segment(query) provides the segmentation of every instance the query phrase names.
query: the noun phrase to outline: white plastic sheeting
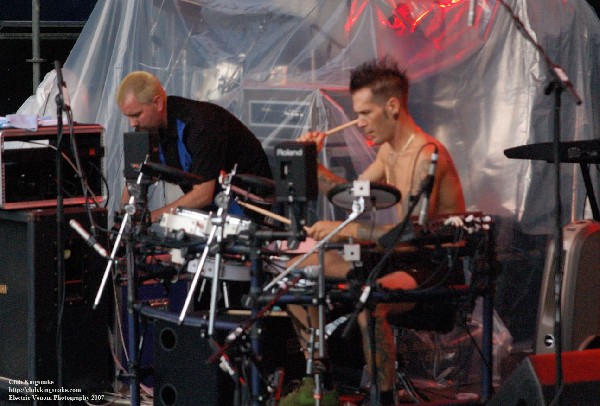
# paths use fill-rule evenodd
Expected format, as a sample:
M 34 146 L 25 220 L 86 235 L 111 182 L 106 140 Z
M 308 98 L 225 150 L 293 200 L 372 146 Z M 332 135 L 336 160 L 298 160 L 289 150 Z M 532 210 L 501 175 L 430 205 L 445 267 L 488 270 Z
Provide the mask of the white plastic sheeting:
M 543 94 L 549 81 L 548 68 L 538 52 L 517 29 L 505 8 L 494 0 L 477 0 L 474 26 L 468 25 L 469 0 L 326 0 L 322 1 L 252 0 L 100 0 L 63 68 L 77 122 L 98 123 L 106 127 L 106 169 L 113 198 L 122 188 L 122 133 L 129 130 L 113 99 L 120 79 L 133 70 L 148 70 L 160 78 L 168 93 L 220 103 L 239 117 L 259 136 L 267 150 L 277 141 L 294 138 L 310 128 L 329 129 L 353 118 L 347 87 L 350 70 L 363 61 L 386 54 L 393 56 L 406 70 L 412 82 L 409 104 L 413 115 L 422 128 L 445 143 L 457 163 L 468 207 L 513 219 L 528 233 L 549 233 L 553 224 L 553 170 L 547 162 L 508 160 L 502 150 L 515 146 L 553 140 L 553 97 Z M 506 0 L 551 59 L 564 68 L 584 103 L 578 107 L 566 91 L 562 96 L 561 140 L 578 140 L 599 138 L 600 22 L 585 0 Z M 351 179 L 373 159 L 375 153 L 355 127 L 330 138 L 323 160 Z M 564 221 L 582 217 L 585 191 L 576 165 L 562 164 Z M 38 93 L 24 104 L 19 112 L 51 115 L 54 111 L 54 72 L 41 83 Z M 110 200 L 110 208 L 118 208 L 118 198 Z

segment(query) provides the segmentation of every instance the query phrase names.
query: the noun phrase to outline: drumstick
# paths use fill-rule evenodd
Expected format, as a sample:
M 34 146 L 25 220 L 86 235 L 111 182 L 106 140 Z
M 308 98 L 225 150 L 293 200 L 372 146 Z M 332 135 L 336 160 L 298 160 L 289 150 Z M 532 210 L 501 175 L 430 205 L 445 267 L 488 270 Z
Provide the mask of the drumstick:
M 334 134 L 343 130 L 347 128 L 355 125 L 358 123 L 358 119 L 356 119 L 351 121 L 333 128 L 325 132 L 325 136 L 328 136 Z
M 248 203 L 243 202 L 238 200 L 237 203 L 244 207 L 245 207 L 256 212 L 272 218 L 286 224 L 291 224 L 291 220 L 282 216 L 276 214 L 269 211 Z

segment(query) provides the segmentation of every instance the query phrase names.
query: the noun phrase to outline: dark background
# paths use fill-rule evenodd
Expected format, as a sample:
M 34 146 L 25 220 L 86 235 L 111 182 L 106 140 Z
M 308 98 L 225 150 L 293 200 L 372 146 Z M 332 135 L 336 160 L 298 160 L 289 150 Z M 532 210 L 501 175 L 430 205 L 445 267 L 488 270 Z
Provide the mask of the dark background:
M 28 97 L 34 93 L 32 85 L 32 63 L 26 61 L 32 58 L 31 20 L 32 12 L 31 0 L 1 0 L 0 5 L 0 51 L 2 55 L 0 59 L 0 75 L 2 90 L 0 94 L 0 116 L 15 113 Z M 53 69 L 54 59 L 64 63 L 77 39 L 97 0 L 40 0 L 40 25 L 41 39 L 40 44 L 41 58 L 46 60 L 41 66 L 40 82 L 47 73 Z

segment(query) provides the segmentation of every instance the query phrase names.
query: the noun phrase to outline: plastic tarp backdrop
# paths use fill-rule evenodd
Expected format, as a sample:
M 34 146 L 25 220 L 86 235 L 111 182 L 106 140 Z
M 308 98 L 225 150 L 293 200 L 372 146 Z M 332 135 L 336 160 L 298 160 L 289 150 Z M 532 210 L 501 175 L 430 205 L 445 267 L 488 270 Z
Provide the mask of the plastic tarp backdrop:
M 554 220 L 553 169 L 549 163 L 506 159 L 503 149 L 526 144 L 552 141 L 554 97 L 543 94 L 550 79 L 544 59 L 517 29 L 504 6 L 492 0 L 477 0 L 473 26 L 468 24 L 469 0 L 349 0 L 301 1 L 273 0 L 99 0 L 78 41 L 63 67 L 76 122 L 102 124 L 106 129 L 106 168 L 111 194 L 110 209 L 117 209 L 123 184 L 123 133 L 131 130 L 113 100 L 120 80 L 132 70 L 147 70 L 159 77 L 169 94 L 212 101 L 228 108 L 253 130 L 268 151 L 278 141 L 294 138 L 309 129 L 327 130 L 354 118 L 347 89 L 350 70 L 365 60 L 389 54 L 406 70 L 412 84 L 408 105 L 419 126 L 446 144 L 458 167 L 468 207 L 515 220 L 526 233 L 549 233 Z M 563 141 L 598 138 L 600 134 L 598 118 L 600 78 L 599 72 L 600 24 L 592 8 L 583 0 L 505 0 L 553 61 L 563 67 L 584 103 L 577 107 L 567 92 L 562 93 L 561 136 Z M 355 127 L 331 137 L 321 159 L 352 181 L 373 158 L 376 153 Z M 584 216 L 585 191 L 577 165 L 562 164 L 564 223 Z M 24 104 L 19 112 L 52 115 L 54 110 L 55 72 L 48 74 L 35 95 Z M 329 207 L 322 216 L 332 216 Z M 592 179 L 598 184 L 595 170 Z

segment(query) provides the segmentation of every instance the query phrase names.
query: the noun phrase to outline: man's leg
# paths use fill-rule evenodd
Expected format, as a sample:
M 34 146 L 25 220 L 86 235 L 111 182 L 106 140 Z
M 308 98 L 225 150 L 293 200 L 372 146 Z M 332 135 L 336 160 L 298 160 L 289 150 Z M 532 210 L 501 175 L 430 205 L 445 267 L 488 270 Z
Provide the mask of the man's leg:
M 309 333 L 318 327 L 318 306 L 309 306 L 293 305 L 291 304 L 287 306 L 287 311 L 290 316 L 295 331 L 298 336 L 300 343 L 306 359 L 308 360 L 311 355 L 308 346 L 311 338 Z M 315 384 L 312 376 L 304 379 L 302 385 L 294 392 L 287 395 L 281 400 L 280 405 L 286 406 L 291 405 L 311 405 L 315 403 L 312 394 Z M 326 278 L 332 277 L 340 279 L 345 277 L 351 266 L 336 252 L 328 250 L 325 254 L 325 260 L 324 269 Z M 325 387 L 326 391 L 322 400 L 322 405 L 338 405 L 339 401 L 337 392 L 329 390 L 328 380 L 324 379 Z M 319 264 L 318 254 L 313 254 L 301 263 L 298 268 Z M 314 347 L 312 353 L 313 359 L 318 357 L 319 351 L 318 347 Z M 314 342 L 318 343 L 318 336 L 314 336 Z M 296 259 L 287 262 L 289 267 Z M 319 332 L 320 335 L 325 332 Z M 324 351 L 326 354 L 326 347 Z
M 306 345 L 309 341 L 309 329 L 314 329 L 318 328 L 318 308 L 315 306 L 287 305 L 287 311 L 292 319 L 295 330 L 298 335 L 302 348 L 306 357 L 308 356 L 307 347 Z M 350 264 L 346 261 L 335 251 L 327 251 L 325 254 L 325 260 L 324 269 L 326 278 L 339 279 L 345 279 L 346 276 L 350 269 Z M 318 255 L 315 253 L 303 261 L 298 267 L 300 269 L 307 266 L 319 264 Z M 287 266 L 290 266 L 297 259 L 292 259 L 288 261 Z
M 309 357 L 308 345 L 310 338 L 310 330 L 318 327 L 318 309 L 314 306 L 309 306 L 305 307 L 303 305 L 291 304 L 287 306 L 287 312 L 292 322 L 292 325 L 301 345 L 301 349 L 306 359 Z
M 414 307 L 414 303 L 381 303 L 376 305 L 372 315 L 375 321 L 375 329 L 374 334 L 375 344 L 377 373 L 379 389 L 382 392 L 392 391 L 394 388 L 396 369 L 396 347 L 394 341 L 392 328 L 387 319 L 388 314 L 406 312 Z M 377 280 L 380 285 L 387 289 L 414 289 L 417 285 L 416 281 L 409 275 L 405 272 L 402 271 L 389 274 Z M 367 311 L 364 311 L 359 314 L 358 321 L 363 339 L 363 349 L 369 374 L 371 374 L 372 368 L 371 358 L 370 329 Z

